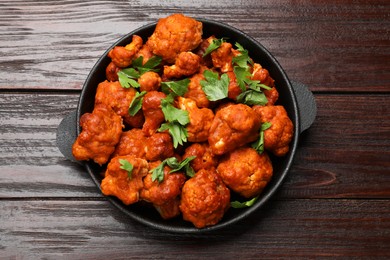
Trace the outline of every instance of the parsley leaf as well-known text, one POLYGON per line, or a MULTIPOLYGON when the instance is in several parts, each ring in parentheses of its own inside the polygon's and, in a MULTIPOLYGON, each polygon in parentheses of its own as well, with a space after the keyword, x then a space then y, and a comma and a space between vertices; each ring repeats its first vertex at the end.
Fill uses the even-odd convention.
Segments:
POLYGON ((253 61, 252 60, 249 56, 249 54, 247 50, 243 48, 243 46, 238 43, 235 44, 235 45, 240 53, 240 54, 234 57, 233 56, 232 62, 238 66, 242 68, 249 68, 249 67, 248 63, 252 65, 253 65, 253 61))
POLYGON ((178 122, 179 124, 184 126, 190 122, 189 116, 189 112, 185 110, 182 110, 177 108, 172 105, 173 99, 171 95, 168 95, 167 97, 161 100, 161 107, 166 121, 171 122, 178 122))
POLYGON ((220 38, 222 39, 213 39, 213 40, 210 44, 205 51, 205 52, 202 57, 205 57, 206 56, 212 52, 217 49, 221 46, 223 42, 225 42, 224 38, 220 38))
POLYGON ((174 148, 177 148, 179 144, 183 146, 183 142, 187 142, 188 132, 186 128, 182 125, 177 122, 169 122, 167 123, 163 123, 158 130, 160 132, 162 132, 168 130, 173 140, 173 144, 174 148))
POLYGON ((252 143, 251 147, 256 150, 259 154, 263 153, 264 149, 264 131, 270 128, 272 124, 270 122, 266 122, 262 124, 260 129, 259 138, 256 142, 252 143))
POLYGON ((120 165, 120 169, 126 170, 127 172, 128 178, 130 179, 132 178, 132 174, 133 166, 128 160, 123 159, 119 159, 119 162, 121 166, 120 165))
POLYGON ((152 174, 152 181, 159 180, 157 181, 162 182, 164 179, 164 166, 167 165, 172 169, 168 172, 171 173, 176 172, 182 170, 183 168, 187 176, 191 177, 195 174, 193 169, 190 165, 189 162, 196 158, 196 156, 191 156, 180 162, 178 161, 176 157, 171 157, 166 159, 162 162, 155 168, 150 171, 152 174))
POLYGON ((131 87, 135 88, 139 88, 139 84, 137 80, 141 75, 148 71, 157 71, 159 70, 155 68, 161 64, 162 58, 158 56, 154 56, 149 59, 144 65, 143 62, 143 56, 140 56, 132 61, 132 67, 120 70, 117 74, 118 75, 118 79, 120 83, 123 88, 127 88, 131 87))
POLYGON ((162 92, 163 92, 168 95, 168 94, 173 93, 177 96, 183 96, 188 90, 188 86, 190 82, 190 79, 186 78, 185 79, 177 81, 161 82, 161 84, 162 92))
POLYGON ((241 208, 250 207, 256 202, 259 197, 257 196, 249 200, 244 202, 234 201, 231 202, 231 207, 234 208, 241 208))
POLYGON ((173 140, 173 144, 174 148, 177 148, 179 144, 183 146, 183 142, 187 142, 188 132, 185 126, 190 122, 189 115, 189 111, 179 109, 173 106, 174 98, 172 93, 165 98, 161 100, 162 111, 167 122, 162 124, 158 130, 158 131, 162 132, 168 130, 173 140))
POLYGON ((145 72, 152 71, 157 72, 160 70, 155 68, 161 64, 162 58, 163 57, 157 56, 152 56, 144 65, 143 62, 143 56, 141 56, 132 61, 132 66, 138 70, 141 75, 145 73, 145 72))
POLYGON ((142 93, 137 92, 131 103, 129 107, 128 112, 131 116, 135 116, 137 113, 142 107, 143 98, 146 93, 148 92, 144 91, 140 92, 142 93))
POLYGON ((135 88, 139 88, 139 84, 136 80, 139 76, 138 72, 137 72, 132 68, 127 68, 129 69, 125 69, 118 71, 117 76, 118 74, 118 79, 120 83, 123 88, 128 88, 132 87, 135 88))
POLYGON ((254 105, 263 105, 267 104, 268 101, 265 95, 262 91, 252 90, 254 89, 248 89, 237 96, 237 100, 239 103, 243 103, 249 105, 249 106, 254 105))
POLYGON ((228 95, 228 88, 230 80, 227 74, 222 74, 219 80, 219 75, 217 72, 213 72, 209 70, 205 70, 203 74, 206 80, 201 80, 200 83, 202 87, 202 89, 205 93, 207 97, 210 101, 215 101, 223 99, 227 97, 228 95))

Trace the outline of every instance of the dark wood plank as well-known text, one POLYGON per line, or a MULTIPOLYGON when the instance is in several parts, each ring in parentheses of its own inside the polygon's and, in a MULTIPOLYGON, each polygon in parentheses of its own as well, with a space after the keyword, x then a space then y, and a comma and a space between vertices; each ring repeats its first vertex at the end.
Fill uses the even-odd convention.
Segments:
POLYGON ((194 17, 200 17, 212 19, 227 23, 242 30, 260 42, 273 53, 292 79, 308 84, 313 91, 374 92, 388 92, 390 84, 390 52, 389 35, 390 21, 389 17, 390 7, 387 0, 363 1, 298 1, 236 1, 231 4, 225 2, 204 0, 196 1, 116 1, 24 1, 2 1, 0 5, 0 21, 2 28, 0 32, 0 89, 80 89, 88 73, 98 58, 112 44, 122 36, 140 26, 176 12, 181 12, 194 17))
POLYGON ((229 259, 258 259, 265 256, 270 258, 345 257, 359 258, 376 257, 390 257, 388 246, 390 242, 390 200, 289 200, 273 201, 260 211, 230 228, 204 235, 178 235, 156 231, 133 221, 112 208, 108 202, 83 200, 79 201, 40 200, 26 201, 0 201, 0 229, 2 236, 0 243, 2 257, 9 258, 26 259, 62 257, 76 259, 100 259, 104 258, 115 259, 121 258, 142 259, 162 258, 173 259, 200 259, 204 258, 229 259))
MULTIPOLYGON (((308 131, 302 135, 294 164, 278 196, 282 198, 390 198, 390 185, 388 175, 390 167, 390 105, 388 95, 341 95, 327 94, 325 95, 316 95, 318 110, 316 121, 308 131)), ((101 197, 83 168, 65 159, 55 145, 56 128, 65 115, 76 108, 79 94, 21 93, 3 93, 0 97, 0 151, 0 180, 4 185, 0 185, 0 197, 101 197)))

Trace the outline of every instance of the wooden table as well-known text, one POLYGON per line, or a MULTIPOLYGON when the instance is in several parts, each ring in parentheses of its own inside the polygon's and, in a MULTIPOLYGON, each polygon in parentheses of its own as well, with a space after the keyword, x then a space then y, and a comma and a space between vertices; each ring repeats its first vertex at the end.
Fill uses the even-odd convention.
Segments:
POLYGON ((160 258, 195 259, 209 258, 222 259, 256 259, 337 257, 346 258, 390 258, 390 3, 386 0, 368 1, 364 0, 350 1, 344 0, 260 1, 256 0, 218 1, 211 0, 183 1, 154 0, 150 1, 0 1, 0 259, 55 259, 62 257, 73 259, 137 259, 160 258), (318 110, 316 120, 310 129, 303 133, 292 169, 280 190, 266 206, 247 219, 230 228, 203 235, 177 235, 152 229, 130 219, 116 209, 103 197, 82 167, 65 159, 56 146, 56 129, 63 117, 76 109, 79 94, 88 73, 104 50, 125 34, 140 26, 177 12, 196 17, 202 17, 224 22, 244 31, 259 41, 275 55, 291 79, 306 84, 315 95, 318 110))

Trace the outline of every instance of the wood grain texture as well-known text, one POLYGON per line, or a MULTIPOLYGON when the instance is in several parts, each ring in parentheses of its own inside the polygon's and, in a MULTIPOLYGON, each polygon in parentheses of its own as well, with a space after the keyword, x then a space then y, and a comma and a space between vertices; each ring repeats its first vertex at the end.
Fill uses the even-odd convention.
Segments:
POLYGON ((319 258, 364 259, 390 259, 390 227, 390 2, 386 0, 265 0, 214 1, 158 0, 88 1, 66 0, 62 1, 0 0, 0 259, 282 259, 315 259, 319 258), (256 39, 274 54, 291 79, 308 85, 315 95, 318 110, 316 120, 310 129, 302 133, 293 166, 281 188, 267 204, 248 218, 226 229, 203 235, 180 235, 162 232, 142 225, 128 218, 115 208, 104 198, 81 165, 66 160, 56 146, 56 133, 58 125, 67 114, 76 109, 81 88, 91 68, 106 49, 124 35, 139 27, 173 13, 183 13, 190 16, 212 19, 232 25, 256 39))
MULTIPOLYGON (((390 161, 390 104, 386 95, 354 95, 352 101, 350 96, 342 94, 325 94, 316 96, 318 111, 316 120, 312 127, 302 135, 293 167, 279 195, 284 198, 390 198, 390 181, 389 177, 390 161)), ((27 93, 3 93, 0 97, 0 122, 1 126, 0 133, 0 179, 5 185, 0 186, 0 197, 66 197, 70 196, 83 197, 100 197, 83 168, 65 159, 56 146, 56 128, 65 115, 76 108, 79 94, 27 93)))
POLYGON ((155 231, 125 217, 111 207, 108 202, 83 200, 77 201, 64 201, 60 200, 38 201, 0 201, 0 210, 7 213, 0 215, 0 230, 3 235, 0 239, 0 249, 3 257, 31 259, 64 257, 68 259, 157 259, 201 259, 205 258, 226 259, 249 259, 270 258, 343 257, 390 257, 388 246, 390 239, 390 202, 379 200, 364 201, 358 200, 293 200, 271 201, 262 212, 257 212, 244 222, 237 223, 235 229, 225 229, 208 234, 198 235, 178 235, 155 231), (34 224, 29 223, 30 218, 34 220, 34 224))
POLYGON ((94 64, 104 51, 122 36, 143 25, 175 12, 180 12, 191 16, 212 19, 232 25, 252 36, 272 52, 284 68, 291 79, 305 83, 314 91, 360 91, 389 92, 390 78, 390 28, 390 6, 386 0, 366 1, 333 1, 329 2, 317 1, 233 1, 186 1, 69 1, 26 1, 0 1, 0 21, 2 28, 0 32, 0 89, 81 89, 88 74, 94 64))

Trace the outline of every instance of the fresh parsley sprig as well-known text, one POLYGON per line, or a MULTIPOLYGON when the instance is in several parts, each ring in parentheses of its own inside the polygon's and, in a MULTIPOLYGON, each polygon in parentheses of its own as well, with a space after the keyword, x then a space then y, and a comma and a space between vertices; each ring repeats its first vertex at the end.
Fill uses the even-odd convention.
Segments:
POLYGON ((171 93, 172 93, 176 96, 183 96, 188 90, 188 86, 190 82, 190 79, 186 78, 178 81, 175 81, 161 82, 161 86, 162 92, 163 92, 168 95, 171 93))
POLYGON ((200 82, 202 89, 210 101, 215 101, 223 99, 227 97, 228 95, 228 88, 230 80, 227 74, 223 73, 220 77, 217 72, 214 72, 210 70, 205 70, 203 74, 205 78, 205 80, 201 80, 200 82))
POLYGON ((236 201, 232 201, 231 203, 231 207, 234 208, 242 208, 254 206, 252 205, 258 200, 259 196, 257 196, 247 201, 242 202, 236 201))
POLYGON ((212 52, 217 49, 221 46, 224 41, 225 43, 225 38, 220 38, 222 39, 213 39, 213 40, 206 49, 204 55, 203 53, 203 57, 207 56, 208 55, 212 52))
POLYGON ((123 88, 127 88, 131 87, 135 88, 139 88, 139 84, 137 80, 140 76, 146 72, 151 71, 158 72, 159 70, 157 67, 161 64, 162 58, 159 56, 154 56, 149 59, 144 65, 143 62, 143 56, 140 56, 132 61, 132 63, 131 67, 120 70, 117 74, 118 75, 118 79, 120 83, 123 88))
POLYGON ((262 91, 262 89, 271 89, 271 88, 261 83, 260 81, 251 79, 252 75, 250 71, 251 67, 253 66, 253 62, 249 55, 247 50, 243 48, 243 46, 238 43, 236 43, 237 50, 241 53, 232 59, 233 66, 233 70, 236 77, 237 82, 242 92, 241 94, 237 96, 237 102, 249 105, 265 105, 268 101, 266 97, 262 91))
POLYGON ((131 116, 135 116, 137 113, 142 107, 143 98, 147 92, 145 91, 141 91, 143 92, 136 92, 135 96, 130 104, 128 111, 131 116))
POLYGON ((120 159, 119 162, 121 166, 120 165, 120 169, 122 169, 126 171, 129 179, 133 178, 132 177, 133 166, 128 160, 124 159, 120 159))
POLYGON ((180 143, 181 146, 185 142, 187 142, 188 132, 185 126, 190 122, 189 116, 189 112, 177 108, 173 106, 174 98, 172 93, 165 98, 161 100, 162 111, 164 115, 166 122, 161 125, 158 131, 162 132, 168 130, 173 140, 173 145, 176 149, 180 143))
POLYGON ((262 124, 260 129, 259 138, 256 142, 252 143, 251 147, 256 150, 259 154, 262 154, 264 151, 264 131, 270 128, 273 125, 269 122, 266 122, 262 124))
POLYGON ((177 172, 178 171, 183 170, 188 177, 193 177, 195 173, 193 169, 190 165, 191 161, 197 157, 195 156, 189 156, 191 157, 187 157, 184 161, 179 162, 176 157, 171 157, 166 159, 162 162, 155 168, 150 171, 151 174, 152 172, 152 181, 158 180, 156 181, 161 182, 164 180, 164 168, 167 164, 171 169, 169 173, 177 172))

